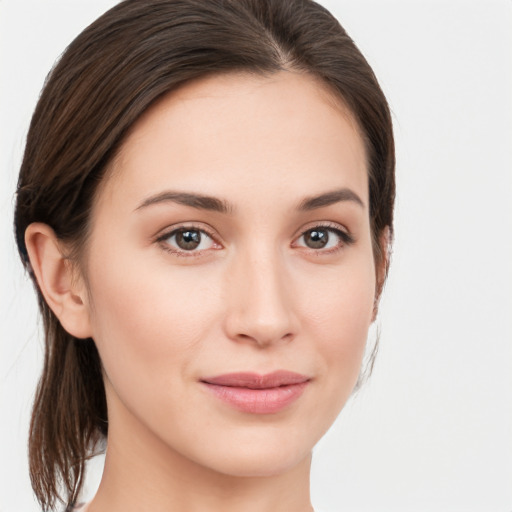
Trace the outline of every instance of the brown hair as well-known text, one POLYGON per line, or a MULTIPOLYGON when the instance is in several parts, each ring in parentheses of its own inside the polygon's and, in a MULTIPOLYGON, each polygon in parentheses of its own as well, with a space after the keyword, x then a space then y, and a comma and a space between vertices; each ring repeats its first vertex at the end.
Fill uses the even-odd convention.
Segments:
POLYGON ((82 486, 86 460, 97 442, 105 438, 108 428, 106 401, 99 356, 92 339, 78 340, 66 332, 44 300, 31 270, 24 239, 26 227, 35 221, 49 224, 59 239, 72 245, 76 257, 87 239, 91 206, 99 183, 130 128, 156 100, 185 82, 205 75, 235 71, 268 74, 284 69, 303 71, 321 79, 343 100, 357 121, 366 143, 368 161, 370 216, 376 262, 382 261, 382 246, 378 239, 387 226, 392 234, 394 195, 394 146, 391 119, 387 102, 370 67, 346 32, 328 11, 311 0, 126 0, 108 11, 80 34, 70 45, 49 75, 32 118, 18 183, 15 222, 16 239, 23 264, 29 270, 37 291, 45 329, 45 354, 43 371, 36 394, 30 428, 29 451, 32 486, 44 511, 52 509, 57 498, 69 504, 76 501, 82 486))

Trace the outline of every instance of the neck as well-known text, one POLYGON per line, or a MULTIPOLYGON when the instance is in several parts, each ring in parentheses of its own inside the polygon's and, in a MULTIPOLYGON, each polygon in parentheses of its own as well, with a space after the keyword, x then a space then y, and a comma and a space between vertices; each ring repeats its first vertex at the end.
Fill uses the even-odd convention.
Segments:
POLYGON ((145 509, 154 512, 273 512, 280 510, 291 512, 312 512, 309 489, 311 453, 293 467, 263 475, 225 474, 191 460, 155 437, 126 411, 114 411, 109 408, 109 433, 104 471, 98 492, 86 512, 138 512, 145 509))

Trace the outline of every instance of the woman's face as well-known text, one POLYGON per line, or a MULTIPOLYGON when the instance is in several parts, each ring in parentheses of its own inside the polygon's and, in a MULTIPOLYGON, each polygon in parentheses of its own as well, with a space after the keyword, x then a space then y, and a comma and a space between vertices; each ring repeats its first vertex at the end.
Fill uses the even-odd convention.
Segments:
POLYGON ((140 456, 179 460, 230 475, 271 475, 286 471, 308 458, 313 446, 328 429, 347 400, 357 380, 374 305, 376 282, 369 221, 367 172, 363 142, 350 115, 319 82, 304 74, 282 72, 266 77, 240 74, 205 78, 174 91, 147 112, 131 131, 95 202, 85 269, 88 283, 90 327, 104 367, 109 413, 109 446, 127 446, 140 456))

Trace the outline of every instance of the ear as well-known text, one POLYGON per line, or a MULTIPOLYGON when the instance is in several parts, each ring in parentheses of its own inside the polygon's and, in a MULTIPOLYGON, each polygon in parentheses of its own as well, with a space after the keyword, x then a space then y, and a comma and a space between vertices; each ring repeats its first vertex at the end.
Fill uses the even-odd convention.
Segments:
POLYGON ((82 278, 74 275, 72 264, 63 252, 63 245, 57 238, 54 232, 48 225, 41 223, 31 223, 25 231, 25 242, 31 265, 41 292, 48 305, 59 320, 63 328, 70 334, 78 338, 85 338, 92 337, 86 289, 82 278))
POLYGON ((386 226, 381 233, 378 240, 381 257, 376 269, 376 287, 372 322, 374 322, 377 316, 380 298, 387 276, 391 254, 391 232, 389 226, 386 226))

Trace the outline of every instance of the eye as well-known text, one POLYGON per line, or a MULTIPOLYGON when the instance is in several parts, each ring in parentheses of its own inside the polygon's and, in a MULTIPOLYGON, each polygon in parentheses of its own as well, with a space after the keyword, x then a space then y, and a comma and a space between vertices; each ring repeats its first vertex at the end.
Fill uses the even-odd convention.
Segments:
POLYGON ((196 253, 213 248, 220 247, 208 233, 202 229, 191 227, 181 227, 183 228, 176 229, 158 238, 158 242, 164 244, 166 249, 173 253, 184 255, 184 253, 196 253))
POLYGON ((345 245, 351 245, 354 241, 352 236, 338 228, 327 226, 316 226, 302 233, 295 244, 300 247, 304 247, 318 251, 321 250, 328 252, 335 251, 336 249, 340 249, 345 245))

